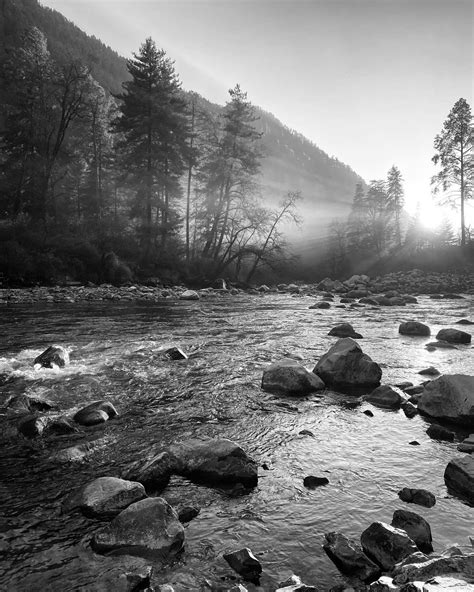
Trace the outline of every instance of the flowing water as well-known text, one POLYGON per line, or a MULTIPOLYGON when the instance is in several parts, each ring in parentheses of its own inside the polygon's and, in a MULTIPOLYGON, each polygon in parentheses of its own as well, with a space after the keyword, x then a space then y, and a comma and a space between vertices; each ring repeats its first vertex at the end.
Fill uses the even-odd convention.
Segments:
POLYGON ((249 585, 249 590, 272 590, 292 573, 323 590, 343 580, 322 549, 323 534, 335 530, 355 538, 376 519, 390 523, 394 509, 405 508, 422 514, 431 525, 436 552, 452 544, 468 545, 468 535, 474 535, 474 509, 446 491, 443 476, 445 465, 457 454, 456 443, 433 441, 426 434, 427 420, 419 416, 408 420, 402 412, 379 410, 365 403, 353 406, 354 398, 330 392, 299 398, 275 396, 259 389, 264 365, 287 356, 296 356, 309 370, 336 339, 326 335, 334 324, 348 320, 364 337, 360 346, 383 367, 383 383, 422 382, 418 371, 432 365, 442 373, 474 374, 473 346, 428 351, 425 347, 441 327, 454 326, 457 319, 472 316, 472 296, 461 300, 434 300, 421 296, 418 303, 400 307, 309 310, 312 298, 286 295, 212 297, 195 302, 59 304, 3 306, 0 317, 0 377, 0 405, 13 394, 41 395, 59 406, 62 414, 71 414, 93 400, 108 399, 121 415, 101 426, 84 429, 92 447, 87 462, 66 464, 50 460, 58 447, 74 445, 74 437, 28 440, 11 435, 9 420, 4 415, 0 462, 2 514, 0 520, 0 589, 12 591, 106 590, 97 583, 97 572, 111 566, 89 549, 90 536, 103 524, 96 520, 61 513, 61 503, 67 493, 94 478, 105 475, 120 476, 132 462, 175 441, 193 437, 227 437, 239 443, 260 465, 258 487, 244 495, 234 495, 174 477, 163 494, 168 501, 200 505, 201 513, 186 526, 186 547, 181 559, 172 566, 156 566, 152 583, 175 582, 176 591, 197 589, 204 578, 212 585, 230 572, 221 553, 248 545, 259 558, 265 574, 260 588, 249 585), (70 347, 71 364, 63 370, 33 369, 33 359, 53 342, 70 347), (438 497, 433 509, 403 504, 396 494, 403 486, 427 488, 438 497), (399 322, 412 319, 428 323, 432 331, 431 339, 399 336, 399 322), (329 477, 329 485, 308 491, 302 479, 309 474, 329 477), (169 361, 162 351, 177 344, 190 355, 188 360, 169 361), (362 413, 371 407, 374 418, 362 413), (408 445, 416 439, 420 446, 408 445))

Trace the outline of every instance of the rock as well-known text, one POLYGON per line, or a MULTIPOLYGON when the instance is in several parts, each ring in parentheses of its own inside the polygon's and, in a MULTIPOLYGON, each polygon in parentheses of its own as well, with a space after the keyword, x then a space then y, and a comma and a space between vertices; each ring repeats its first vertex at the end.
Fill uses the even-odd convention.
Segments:
POLYGON ((370 559, 364 554, 359 544, 340 533, 334 532, 325 534, 326 541, 323 545, 324 550, 340 571, 344 574, 355 577, 365 582, 369 582, 375 580, 381 573, 380 568, 370 559))
POLYGON ((436 502, 436 498, 432 493, 427 490, 423 489, 411 488, 404 488, 398 492, 398 495, 401 500, 407 503, 412 503, 426 507, 430 508, 434 506, 436 502))
POLYGON ((78 428, 68 417, 59 417, 55 419, 50 421, 49 421, 46 427, 46 431, 48 436, 53 435, 63 435, 67 434, 76 433, 80 430, 78 428))
POLYGON ((373 306, 380 306, 380 304, 377 298, 369 297, 363 297, 359 299, 359 303, 361 304, 365 304, 373 306))
POLYGON ((339 339, 330 349, 327 353, 323 355, 312 371, 321 378, 326 385, 338 388, 364 387, 365 388, 375 387, 379 385, 382 374, 380 366, 371 359, 368 355, 364 353, 358 344, 350 338, 339 339))
POLYGON ((410 440, 409 445, 415 446, 419 446, 421 444, 418 441, 414 440, 415 441, 411 441, 410 440))
POLYGON ((334 289, 334 284, 335 282, 331 279, 327 277, 317 284, 316 289, 318 290, 325 291, 329 291, 334 289))
POLYGON ((446 574, 461 573, 465 571, 472 574, 474 571, 474 554, 463 556, 454 556, 448 557, 438 556, 431 558, 427 561, 399 565, 395 569, 392 574, 395 584, 401 584, 417 581, 425 582, 431 578, 439 576, 441 574, 446 574))
POLYGON ((101 553, 115 552, 113 554, 122 554, 149 557, 163 561, 173 558, 182 549, 184 542, 184 530, 175 511, 164 499, 157 497, 144 499, 129 506, 114 518, 111 523, 94 535, 91 544, 94 551, 101 553))
POLYGON ((440 330, 436 336, 436 339, 448 342, 449 343, 466 344, 471 343, 471 336, 469 333, 456 329, 450 328, 440 330))
POLYGON ((410 402, 406 400, 401 406, 402 409, 405 414, 408 418, 412 418, 416 416, 418 413, 417 407, 410 402))
POLYGON ((447 429, 442 426, 435 424, 430 425, 426 431, 427 434, 430 438, 435 439, 453 442, 455 438, 455 433, 447 429))
POLYGON ((465 580, 449 576, 436 576, 423 584, 423 592, 470 592, 474 591, 474 583, 469 583, 465 580))
POLYGON ((255 487, 258 482, 257 464, 235 443, 227 439, 201 440, 196 439, 172 446, 169 453, 174 460, 176 472, 193 480, 210 485, 230 485, 240 483, 246 487, 255 487))
POLYGON ((113 477, 101 477, 94 480, 67 498, 62 506, 65 511, 69 511, 79 508, 84 515, 89 517, 106 518, 115 516, 130 505, 146 497, 145 489, 142 484, 113 477))
POLYGON ((177 509, 178 518, 181 523, 185 523, 189 522, 197 516, 200 512, 200 508, 193 506, 182 506, 177 509))
POLYGON ((393 388, 387 385, 381 385, 364 397, 364 400, 377 407, 388 409, 399 409, 403 399, 402 395, 393 388))
POLYGON ((67 462, 80 462, 84 461, 86 457, 91 451, 91 447, 89 443, 82 444, 65 448, 56 452, 51 455, 50 460, 54 462, 66 463, 67 462))
POLYGON ((343 323, 334 327, 329 331, 328 336, 335 336, 341 338, 347 337, 351 337, 355 339, 361 339, 364 337, 359 333, 355 332, 355 331, 351 324, 347 323, 343 323))
POLYGON ((425 553, 430 553, 433 551, 431 529, 429 524, 423 517, 416 513, 405 510, 396 510, 393 515, 391 526, 404 530, 415 543, 419 550, 425 553))
POLYGON ((329 309, 331 305, 329 304, 331 303, 324 301, 320 301, 322 302, 318 302, 310 306, 309 309, 329 309))
POLYGON ((457 449, 461 452, 471 453, 474 452, 474 434, 471 434, 465 439, 457 446, 457 449))
POLYGON ((298 576, 293 575, 283 582, 280 582, 275 592, 320 592, 316 587, 312 586, 305 585, 298 576))
POLYGON ((414 336, 429 336, 431 333, 430 328, 426 325, 420 322, 414 321, 406 321, 408 322, 401 323, 399 327, 399 333, 403 335, 414 336))
POLYGON ((466 455, 461 457, 452 459, 448 464, 445 470, 444 477, 445 483, 448 488, 460 494, 472 503, 474 502, 474 455, 466 455))
POLYGON ((199 293, 193 290, 185 290, 184 292, 180 294, 179 299, 184 300, 199 300, 200 298, 199 293))
POLYGON ((419 371, 418 374, 422 375, 435 376, 440 374, 440 373, 435 367, 431 366, 427 368, 419 371))
POLYGON ((429 351, 433 351, 436 349, 458 349, 456 345, 452 344, 445 341, 433 341, 435 342, 430 342, 425 345, 425 346, 428 350, 429 351))
POLYGON ((364 414, 369 417, 373 417, 374 416, 373 412, 369 410, 367 410, 363 411, 364 414))
POLYGON ((258 287, 257 290, 259 292, 265 293, 270 291, 270 289, 267 285, 263 284, 258 287))
POLYGON ((417 550, 416 545, 404 530, 397 529, 389 525, 382 522, 373 522, 361 535, 361 542, 362 548, 365 554, 376 563, 382 567, 382 569, 387 571, 391 569, 400 561, 417 550))
POLYGON ((157 453, 152 451, 145 460, 139 460, 132 464, 127 471, 123 474, 123 478, 132 481, 137 481, 144 485, 148 493, 162 491, 168 484, 174 469, 173 460, 168 451, 161 451, 157 453))
POLYGON ((48 347, 43 353, 36 357, 34 361, 34 365, 38 364, 42 367, 48 368, 59 367, 63 367, 66 365, 68 365, 70 360, 68 351, 62 346, 53 345, 48 347))
POLYGON ((247 581, 257 584, 259 583, 259 579, 262 572, 262 567, 260 563, 253 554, 251 550, 247 548, 242 548, 242 549, 228 553, 223 555, 223 557, 232 568, 247 581))
POLYGON ((296 362, 295 360, 286 359, 269 365, 264 371, 261 385, 264 390, 281 394, 294 395, 304 395, 316 391, 321 390, 325 388, 324 382, 317 376, 296 362))
POLYGON ((23 395, 18 395, 11 398, 7 401, 6 406, 8 409, 25 411, 23 410, 32 411, 48 411, 55 408, 54 404, 40 397, 35 397, 29 396, 22 394, 23 395))
POLYGON ((474 376, 456 374, 454 375, 444 375, 426 384, 418 404, 418 408, 421 413, 444 420, 452 422, 470 425, 474 425, 474 376))
POLYGON ((464 318, 457 321, 456 320, 456 324, 469 325, 474 325, 474 321, 469 321, 471 320, 465 319, 464 318))
POLYGON ((394 584, 392 578, 388 576, 381 576, 378 580, 372 583, 369 587, 369 592, 389 592, 393 591, 395 592, 399 592, 399 588, 394 584))
POLYGON ((47 424, 47 418, 33 415, 28 415, 20 419, 17 428, 19 433, 27 438, 32 439, 40 436, 43 432, 47 424))
POLYGON ((325 477, 307 476, 306 476, 303 481, 304 486, 310 489, 315 489, 316 487, 325 485, 329 484, 329 480, 325 477))
POLYGON ((166 350, 165 354, 169 359, 173 360, 177 360, 188 359, 188 356, 184 353, 182 349, 178 347, 173 347, 166 350))
POLYGON ((113 405, 109 402, 101 400, 92 403, 79 411, 73 416, 73 420, 82 425, 87 426, 97 425, 106 421, 111 418, 118 416, 118 413, 113 405))

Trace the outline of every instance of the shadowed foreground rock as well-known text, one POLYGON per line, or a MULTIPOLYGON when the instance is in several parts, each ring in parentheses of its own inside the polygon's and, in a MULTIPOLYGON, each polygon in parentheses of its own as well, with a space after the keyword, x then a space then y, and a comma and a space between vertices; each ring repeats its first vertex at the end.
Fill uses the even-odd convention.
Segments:
POLYGON ((431 529, 429 524, 423 517, 416 513, 405 510, 396 510, 393 515, 391 526, 404 530, 415 543, 420 551, 424 553, 431 553, 433 550, 431 529))
POLYGON ((454 375, 444 375, 427 383, 422 393, 418 403, 418 410, 427 415, 451 422, 469 425, 474 425, 474 376, 456 374, 454 375))
POLYGON ((358 543, 349 539, 343 534, 335 532, 325 534, 326 541, 323 545, 323 548, 329 557, 343 574, 353 576, 365 582, 370 582, 378 578, 381 572, 380 568, 370 559, 363 552, 358 543))
POLYGON ((54 366, 61 367, 68 365, 70 360, 69 355, 66 349, 61 346, 54 345, 49 347, 41 354, 34 360, 34 365, 38 364, 46 368, 53 368, 54 366))
POLYGON ((260 576, 262 572, 262 567, 260 563, 249 548, 245 548, 223 555, 224 558, 231 567, 246 580, 256 584, 258 584, 260 576))
POLYGON ((452 459, 448 464, 445 470, 444 479, 447 487, 460 494, 474 504, 474 456, 469 454, 462 457, 452 459))
POLYGON ((110 524, 95 534, 91 542, 93 550, 100 553, 109 553, 148 557, 162 561, 166 561, 173 558, 182 549, 184 542, 184 530, 174 509, 163 498, 147 498, 131 505, 112 520, 110 524))
POLYGON ((303 395, 320 390, 325 388, 324 382, 317 376, 293 360, 286 359, 272 364, 264 370, 262 380, 262 388, 267 391, 281 394, 294 395, 303 395))
POLYGON ((398 529, 382 522, 373 522, 361 535, 361 542, 362 548, 365 554, 382 568, 387 571, 393 568, 395 564, 417 551, 417 547, 413 541, 404 530, 398 529))
POLYGON ((338 388, 346 389, 363 387, 366 388, 374 388, 379 385, 382 374, 380 366, 376 363, 366 354, 364 354, 360 346, 351 338, 342 338, 337 341, 335 345, 331 347, 329 351, 321 357, 313 370, 313 372, 321 378, 326 385, 338 388))

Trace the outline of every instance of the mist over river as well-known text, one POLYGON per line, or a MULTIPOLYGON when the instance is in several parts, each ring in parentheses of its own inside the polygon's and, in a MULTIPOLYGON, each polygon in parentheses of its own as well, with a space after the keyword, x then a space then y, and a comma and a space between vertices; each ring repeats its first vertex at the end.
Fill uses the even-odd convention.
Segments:
POLYGON ((224 552, 249 546, 264 567, 260 587, 245 583, 249 590, 272 590, 292 573, 323 590, 344 580, 322 549, 323 534, 335 530, 355 538, 374 521, 390 522, 395 509, 408 508, 396 495, 403 486, 429 489, 438 498, 434 508, 408 507, 424 516, 431 525, 435 552, 453 544, 467 545, 474 532, 474 507, 447 493, 442 473, 466 431, 457 432, 457 442, 432 441, 425 433, 430 421, 418 415, 409 420, 402 411, 384 411, 350 396, 327 391, 303 397, 281 397, 260 389, 263 368, 271 362, 293 355, 310 370, 337 339, 326 334, 336 324, 349 321, 364 337, 358 343, 383 369, 382 384, 423 381, 418 371, 433 365, 443 374, 474 374, 473 345, 429 351, 424 347, 442 327, 455 327, 459 318, 472 318, 474 296, 458 300, 433 300, 419 295, 417 305, 309 310, 315 298, 285 294, 243 295, 210 297, 195 301, 5 305, 0 307, 0 407, 15 393, 45 397, 60 408, 47 415, 71 415, 91 401, 106 399, 114 404, 120 417, 73 435, 29 440, 14 434, 4 408, 1 416, 0 491, 2 510, 0 521, 0 590, 17 591, 107 590, 98 576, 123 558, 104 558, 93 553, 88 542, 104 522, 61 512, 61 503, 69 492, 100 476, 122 476, 131 463, 174 442, 194 437, 228 438, 238 443, 260 465, 258 487, 243 495, 197 485, 175 476, 161 495, 173 505, 179 502, 200 506, 200 514, 185 526, 186 547, 178 562, 164 568, 156 564, 151 584, 173 583, 176 591, 197 589, 207 578, 209 589, 234 573, 221 557, 224 552), (52 343, 70 347, 71 364, 62 370, 34 369, 33 360, 52 343), (91 452, 83 462, 63 463, 51 459, 56 450, 85 441, 91 441, 91 452), (408 337, 397 334, 400 322, 413 319, 430 325, 432 337, 408 337), (306 475, 327 476, 329 484, 311 491, 302 485, 306 475), (162 352, 177 345, 189 355, 189 360, 171 361, 162 352), (372 409, 374 417, 365 416, 364 409, 372 409))

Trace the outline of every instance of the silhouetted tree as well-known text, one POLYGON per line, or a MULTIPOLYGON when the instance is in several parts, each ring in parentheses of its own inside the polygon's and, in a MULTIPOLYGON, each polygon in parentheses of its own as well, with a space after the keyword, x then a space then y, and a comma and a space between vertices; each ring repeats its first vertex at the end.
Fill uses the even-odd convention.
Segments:
POLYGON ((388 173, 386 187, 387 203, 389 210, 393 213, 394 223, 394 234, 397 245, 400 247, 402 243, 400 220, 401 213, 403 209, 404 202, 403 179, 400 171, 396 166, 392 166, 388 173))

